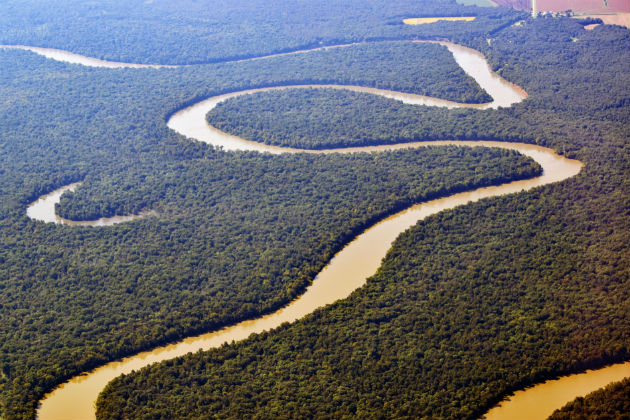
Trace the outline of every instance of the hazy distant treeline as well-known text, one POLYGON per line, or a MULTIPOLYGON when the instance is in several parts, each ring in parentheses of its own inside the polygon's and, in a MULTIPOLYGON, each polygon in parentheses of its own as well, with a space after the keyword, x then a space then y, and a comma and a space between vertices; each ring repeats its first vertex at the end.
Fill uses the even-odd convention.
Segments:
POLYGON ((507 8, 479 8, 457 4, 454 0, 413 1, 353 0, 341 2, 333 0, 307 1, 259 0, 239 0, 226 2, 185 0, 167 1, 102 0, 89 2, 78 0, 55 2, 40 0, 12 1, 0 3, 0 43, 31 45, 65 49, 77 53, 115 61, 169 64, 204 63, 257 56, 325 45, 379 39, 448 38, 461 40, 470 39, 471 34, 482 35, 495 30, 523 14, 507 8), (402 25, 403 18, 424 16, 477 16, 476 20, 470 23, 446 22, 418 26, 402 25))

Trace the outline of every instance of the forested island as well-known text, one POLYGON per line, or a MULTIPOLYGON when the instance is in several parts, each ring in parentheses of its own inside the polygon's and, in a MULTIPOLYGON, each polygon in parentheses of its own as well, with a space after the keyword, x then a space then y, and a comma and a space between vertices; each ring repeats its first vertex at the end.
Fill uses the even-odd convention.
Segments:
POLYGON ((377 274, 347 299, 321 309, 305 319, 231 345, 155 365, 112 382, 98 400, 98 418, 198 418, 211 413, 219 417, 476 418, 508 392, 548 378, 630 358, 630 215, 630 38, 627 29, 602 25, 588 32, 574 19, 528 19, 521 13, 500 8, 482 9, 451 2, 353 2, 344 15, 328 1, 288 11, 279 1, 267 14, 254 13, 239 1, 201 14, 201 5, 186 1, 173 15, 173 5, 106 1, 76 6, 71 15, 34 0, 27 7, 11 1, 1 5, 2 43, 39 45, 129 62, 182 64, 215 63, 171 69, 95 69, 51 61, 25 51, 0 50, 0 244, 0 417, 31 420, 41 397, 67 378, 116 358, 274 310, 299 295, 337 250, 374 221, 424 199, 537 174, 539 167, 521 155, 493 149, 441 147, 374 154, 282 155, 222 151, 180 136, 164 124, 175 111, 209 96, 256 87, 314 83, 349 83, 424 94, 472 103, 487 102, 487 95, 458 70, 442 46, 383 40, 446 39, 481 49, 502 76, 527 90, 529 98, 519 105, 493 110, 414 108, 371 95, 303 89, 238 98, 209 117, 230 122, 222 128, 266 142, 315 148, 441 139, 492 139, 540 144, 586 163, 578 177, 528 192, 485 200, 433 216, 399 237, 377 274), (153 209, 157 215, 108 228, 58 226, 29 220, 24 208, 40 195, 81 180, 76 193, 64 195, 57 213, 80 221, 153 209), (361 45, 237 63, 228 60, 350 41, 361 45), (473 22, 442 22, 412 27, 402 24, 403 16, 478 16, 473 22), (325 136, 332 116, 341 112, 347 135, 325 136), (263 106, 278 114, 277 124, 258 125, 263 106), (281 116, 281 109, 296 111, 292 116, 281 116))
POLYGON ((446 129, 440 130, 441 124, 445 129, 449 124, 436 121, 446 116, 427 112, 427 108, 404 104, 398 100, 381 97, 372 94, 323 88, 306 88, 289 90, 264 92, 237 97, 221 103, 208 113, 208 122, 219 129, 246 139, 273 145, 310 149, 364 146, 453 138, 464 140, 473 137, 467 133, 451 133, 446 129))

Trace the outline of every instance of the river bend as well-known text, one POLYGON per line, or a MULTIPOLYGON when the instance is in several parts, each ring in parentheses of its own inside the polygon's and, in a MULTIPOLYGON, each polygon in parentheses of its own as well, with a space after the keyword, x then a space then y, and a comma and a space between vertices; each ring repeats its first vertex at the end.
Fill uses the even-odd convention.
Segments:
MULTIPOLYGON (((248 141, 228 134, 208 125, 205 117, 207 112, 223 100, 245 94, 263 90, 301 88, 307 86, 286 86, 236 92, 208 99, 174 113, 168 121, 168 127, 187 137, 221 147, 225 150, 249 150, 272 153, 351 153, 364 151, 375 152, 404 148, 454 144, 469 147, 497 147, 519 151, 537 161, 543 167, 543 174, 539 177, 457 194, 415 205, 381 221, 366 230, 345 246, 316 277, 305 293, 284 307, 271 314, 252 320, 247 320, 220 330, 185 339, 180 342, 164 346, 107 364, 90 372, 79 375, 56 388, 41 401, 37 414, 38 420, 95 418, 94 404, 98 395, 107 383, 118 376, 157 362, 166 360, 200 350, 212 348, 233 340, 241 340, 253 334, 274 328, 285 322, 291 322, 303 317, 317 308, 344 298, 363 285, 368 277, 374 274, 392 243, 400 233, 431 214, 484 198, 518 192, 565 179, 576 175, 582 168, 582 162, 565 158, 546 148, 529 144, 488 141, 439 141, 315 151, 283 148, 248 141)), ((470 75, 493 97, 493 102, 479 105, 461 104, 428 97, 354 86, 325 85, 330 88, 360 91, 397 99, 410 104, 455 107, 492 108, 511 105, 527 98, 525 92, 492 72, 484 57, 476 51, 450 43, 442 43, 452 52, 458 64, 470 75)), ((102 67, 163 67, 147 65, 129 65, 125 63, 102 64, 100 60, 83 63, 72 53, 73 62, 102 67)), ((65 223, 54 216, 54 205, 48 221, 65 223)), ((39 53, 36 48, 19 46, 39 53)), ((29 209, 29 216, 34 217, 33 212, 29 209)), ((74 185, 63 187, 71 190, 74 185)), ((316 49, 337 48, 333 46, 316 49)))
MULTIPOLYGON (((439 41, 414 41, 419 42, 436 43, 446 46, 453 55, 456 61, 464 71, 475 79, 482 89, 489 93, 493 98, 493 102, 486 104, 464 104, 414 95, 416 101, 410 103, 440 106, 480 108, 495 108, 499 106, 509 106, 520 101, 528 95, 523 90, 505 80, 492 71, 484 56, 477 51, 454 43, 439 41), (425 103, 421 98, 428 99, 425 103)), ((113 62, 85 56, 58 49, 18 45, 0 45, 0 49, 10 49, 27 50, 54 60, 92 67, 111 68, 171 68, 184 67, 179 65, 159 65, 113 62)), ((294 51, 283 53, 272 54, 267 56, 233 60, 233 62, 262 60, 282 56, 301 54, 318 51, 350 47, 362 43, 349 43, 294 51)), ((390 92, 387 96, 399 99, 397 92, 390 92)))
POLYGON ((217 347, 227 342, 242 340, 252 334, 272 329, 286 322, 293 322, 320 307, 346 297, 355 290, 365 284, 367 278, 374 274, 392 243, 400 233, 424 218, 437 212, 484 198, 521 191, 561 180, 578 173, 582 166, 580 162, 564 158, 545 148, 525 144, 493 142, 468 142, 444 141, 409 144, 405 147, 420 147, 438 144, 456 144, 472 146, 495 146, 519 151, 535 159, 543 167, 544 175, 528 180, 517 181, 497 186, 485 187, 416 205, 385 219, 366 230, 343 248, 316 277, 305 293, 286 306, 271 314, 252 320, 247 320, 221 330, 189 338, 177 343, 165 346, 118 361, 109 363, 89 373, 80 375, 61 385, 42 400, 38 412, 38 419, 43 420, 95 419, 94 404, 98 395, 109 381, 122 374, 127 374, 153 363, 166 360, 193 352, 217 347))
POLYGON ((150 215, 156 214, 154 211, 148 211, 135 215, 117 216, 100 218, 95 220, 87 220, 79 221, 66 219, 57 215, 55 211, 55 205, 60 202, 62 194, 68 191, 73 191, 82 183, 78 182, 77 183, 69 184, 40 197, 27 207, 27 216, 32 219, 49 223, 53 223, 74 226, 90 226, 94 227, 109 226, 134 220, 150 215))

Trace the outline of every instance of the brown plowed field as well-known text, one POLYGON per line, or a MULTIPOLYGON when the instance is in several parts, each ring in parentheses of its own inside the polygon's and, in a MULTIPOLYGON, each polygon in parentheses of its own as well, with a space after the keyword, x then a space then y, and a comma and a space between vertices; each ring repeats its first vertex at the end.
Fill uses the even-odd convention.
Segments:
MULTIPOLYGON (((630 13, 619 13, 615 14, 592 14, 584 15, 584 17, 601 18, 604 24, 611 24, 623 26, 630 28, 630 13)), ((592 29, 592 27, 586 29, 592 29)))
MULTIPOLYGON (((607 0, 607 8, 604 4, 604 0, 537 0, 537 9, 542 12, 548 11, 551 12, 557 12, 569 10, 582 13, 603 13, 626 12, 630 12, 630 1, 626 0, 607 0)), ((493 0, 498 4, 502 6, 512 7, 521 10, 527 10, 531 9, 531 0, 493 0)))
POLYGON ((539 11, 547 11, 556 12, 570 10, 577 12, 599 13, 630 12, 630 1, 626 0, 607 0, 608 7, 605 7, 603 0, 537 0, 537 7, 539 11))

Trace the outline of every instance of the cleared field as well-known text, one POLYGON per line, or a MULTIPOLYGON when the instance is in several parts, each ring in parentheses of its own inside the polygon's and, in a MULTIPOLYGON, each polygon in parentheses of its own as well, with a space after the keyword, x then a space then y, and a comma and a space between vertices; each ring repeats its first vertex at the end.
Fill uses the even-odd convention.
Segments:
MULTIPOLYGON (((605 2, 602 0, 537 0, 537 10, 541 12, 560 12, 570 10, 579 13, 590 13, 607 14, 623 12, 630 13, 630 2, 627 0, 608 0, 605 2)), ((494 0, 499 5, 514 8, 520 10, 531 10, 531 0, 494 0)))
POLYGON ((403 22, 404 24, 413 25, 418 25, 438 22, 439 21, 472 21, 476 18, 472 16, 470 17, 432 17, 416 18, 412 18, 404 19, 403 22))
MULTIPOLYGON (((586 18, 591 18, 600 19, 607 25, 615 25, 624 26, 630 29, 630 13, 614 13, 609 15, 603 14, 600 15, 596 14, 581 14, 574 17, 581 19, 586 18)), ((598 23, 590 25, 586 25, 584 28, 589 30, 597 27, 598 23)))
POLYGON ((630 2, 627 0, 608 0, 605 2, 602 0, 537 0, 537 7, 539 11, 559 12, 569 10, 576 12, 601 13, 626 12, 630 12, 630 2))
POLYGON ((626 28, 630 28, 630 13, 617 13, 613 15, 591 15, 579 16, 582 17, 587 17, 598 18, 602 20, 606 25, 616 25, 625 26, 626 28))

